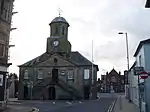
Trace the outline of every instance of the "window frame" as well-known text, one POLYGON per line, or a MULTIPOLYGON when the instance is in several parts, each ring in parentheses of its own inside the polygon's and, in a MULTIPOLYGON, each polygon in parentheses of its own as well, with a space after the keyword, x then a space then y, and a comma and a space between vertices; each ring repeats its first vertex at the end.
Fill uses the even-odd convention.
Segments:
POLYGON ((86 68, 84 70, 84 80, 89 80, 90 78, 90 69, 86 68), (89 75, 85 74, 85 73, 86 69, 88 74, 89 75), (87 76, 86 77, 86 75, 87 75, 87 76))
POLYGON ((43 79, 43 72, 40 70, 38 70, 38 77, 36 77, 40 80, 43 79))
POLYGON ((29 72, 26 68, 26 70, 24 70, 24 78, 25 80, 29 79, 29 72))
POLYGON ((1 5, 3 5, 1 9, 1 12, 3 19, 9 22, 11 22, 11 13, 12 15, 11 11, 12 13, 13 4, 9 1, 3 1, 5 2, 1 5))
POLYGON ((0 82, 0 86, 3 86, 3 76, 4 75, 0 74, 0 80, 1 78, 0 82))
POLYGON ((74 70, 73 69, 69 69, 67 73, 67 80, 74 80, 74 70), (72 74, 71 79, 70 77, 70 73, 69 75, 70 71, 72 74))
MULTIPOLYGON (((3 40, 0 40, 0 46, 1 44, 3 48, 2 49, 2 56, 0 52, 0 58, 6 57, 5 56, 5 44, 3 40)), ((0 50, 1 52, 1 48, 0 50)))

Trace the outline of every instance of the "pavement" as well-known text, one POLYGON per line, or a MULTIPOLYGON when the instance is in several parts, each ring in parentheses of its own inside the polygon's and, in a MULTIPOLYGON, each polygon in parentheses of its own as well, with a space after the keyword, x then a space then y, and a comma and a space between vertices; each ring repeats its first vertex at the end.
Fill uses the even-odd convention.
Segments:
POLYGON ((17 98, 10 98, 8 101, 7 108, 1 112, 29 112, 34 111, 32 110, 37 108, 35 108, 30 106, 26 106, 22 105, 21 104, 18 100, 17 98))
POLYGON ((117 99, 116 103, 114 107, 113 112, 140 112, 140 110, 136 105, 131 102, 130 102, 126 99, 124 95, 119 95, 117 99))
POLYGON ((8 105, 7 108, 2 112, 31 112, 32 110, 32 108, 30 107, 22 106, 8 105))

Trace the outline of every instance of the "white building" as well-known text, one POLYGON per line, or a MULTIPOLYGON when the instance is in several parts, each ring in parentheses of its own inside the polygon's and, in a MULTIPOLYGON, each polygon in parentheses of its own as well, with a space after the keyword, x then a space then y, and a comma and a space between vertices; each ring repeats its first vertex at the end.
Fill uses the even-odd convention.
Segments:
POLYGON ((138 77, 139 76, 135 75, 134 71, 134 67, 144 67, 144 70, 148 72, 150 71, 150 39, 148 39, 146 40, 140 41, 140 42, 138 46, 134 55, 134 56, 136 60, 136 61, 132 67, 131 67, 129 75, 130 91, 131 98, 132 100, 136 105, 141 106, 142 111, 143 112, 150 112, 150 94, 149 96, 150 92, 150 77, 145 80, 145 87, 144 84, 144 80, 139 77, 139 81, 140 89, 138 89, 139 85, 138 87, 138 77), (140 100, 139 99, 139 94, 141 98, 141 100, 140 100), (141 102, 141 105, 139 105, 140 103, 139 101, 142 101, 141 102), (146 110, 146 103, 147 105, 147 111, 146 110), (145 91, 146 89, 146 93, 145 91))

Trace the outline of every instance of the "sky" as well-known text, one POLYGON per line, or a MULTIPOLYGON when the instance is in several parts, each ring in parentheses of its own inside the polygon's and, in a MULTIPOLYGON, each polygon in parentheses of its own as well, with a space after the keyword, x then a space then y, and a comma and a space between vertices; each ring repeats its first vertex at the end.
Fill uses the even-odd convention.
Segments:
POLYGON ((102 74, 104 74, 114 68, 119 72, 119 71, 123 72, 127 68, 125 35, 118 35, 118 32, 128 32, 129 49, 130 65, 131 67, 135 59, 133 56, 140 41, 146 39, 150 38, 150 9, 145 9, 145 0, 52 0, 16 0, 14 3, 14 11, 20 12, 14 15, 12 19, 12 27, 18 29, 11 32, 10 39, 10 44, 14 44, 16 46, 10 49, 10 61, 13 65, 9 67, 9 71, 15 73, 19 74, 19 69, 17 66, 22 64, 38 56, 46 51, 46 40, 50 35, 50 29, 49 24, 53 19, 59 15, 58 11, 59 7, 62 11, 61 16, 65 18, 70 24, 68 38, 72 45, 72 51, 78 51, 91 61, 92 54, 92 39, 94 44, 93 45, 94 51, 93 55, 95 64, 98 64, 99 68, 98 77, 102 74))

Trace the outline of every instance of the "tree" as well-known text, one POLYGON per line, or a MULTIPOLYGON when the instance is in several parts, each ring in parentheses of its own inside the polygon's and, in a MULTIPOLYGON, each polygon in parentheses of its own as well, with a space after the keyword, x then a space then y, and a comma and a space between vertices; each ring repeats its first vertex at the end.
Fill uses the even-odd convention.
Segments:
POLYGON ((150 0, 147 0, 145 6, 145 8, 150 8, 150 0))

